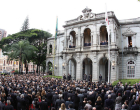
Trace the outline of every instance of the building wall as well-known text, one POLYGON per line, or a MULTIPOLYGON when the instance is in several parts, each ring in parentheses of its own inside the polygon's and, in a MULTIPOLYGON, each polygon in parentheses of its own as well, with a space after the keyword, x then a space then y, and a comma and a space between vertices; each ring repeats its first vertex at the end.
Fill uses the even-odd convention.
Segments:
MULTIPOLYGON (((105 46, 100 45, 101 39, 100 40, 101 33, 100 35, 100 30, 102 26, 106 26, 106 24, 104 20, 105 13, 93 14, 93 16, 89 18, 84 17, 84 15, 72 20, 66 21, 66 24, 62 27, 64 27, 64 32, 62 32, 58 35, 57 42, 57 46, 55 60, 54 64, 58 67, 55 70, 55 75, 59 75, 60 76, 65 74, 68 75, 68 74, 71 70, 70 69, 69 61, 75 61, 75 66, 76 67, 72 68, 76 70, 76 80, 79 80, 83 78, 83 63, 84 59, 89 58, 92 62, 92 81, 98 81, 99 79, 99 74, 102 74, 102 75, 105 79, 106 75, 101 73, 105 72, 105 66, 100 64, 101 59, 105 58, 110 61, 110 78, 111 82, 115 81, 116 80, 124 78, 127 79, 127 75, 128 61, 134 61, 135 63, 135 77, 133 78, 140 78, 139 71, 140 73, 140 68, 139 70, 140 64, 140 43, 139 45, 140 37, 140 28, 139 30, 140 24, 140 20, 139 18, 127 20, 118 20, 115 15, 114 12, 108 12, 110 28, 110 57, 109 59, 108 50, 108 46, 103 45, 105 46), (88 27, 90 30, 91 42, 91 46, 88 47, 84 47, 84 32, 88 27), (75 48, 69 48, 70 32, 74 31, 75 33, 76 43, 75 48), (132 47, 137 47, 137 49, 135 50, 129 50, 128 45, 128 36, 132 36, 132 47), (59 58, 62 54, 63 58, 63 59, 59 58), (62 40, 64 44, 64 45, 61 44, 62 40), (59 49, 58 47, 59 44, 59 49)), ((46 58, 47 62, 49 61, 53 61, 53 55, 52 57, 48 57, 46 58)), ((52 42, 52 37, 48 42, 52 42)), ((86 68, 86 71, 88 71, 88 68, 86 68)), ((129 79, 131 79, 130 76, 129 79)), ((84 9, 87 10, 89 9, 84 9)))

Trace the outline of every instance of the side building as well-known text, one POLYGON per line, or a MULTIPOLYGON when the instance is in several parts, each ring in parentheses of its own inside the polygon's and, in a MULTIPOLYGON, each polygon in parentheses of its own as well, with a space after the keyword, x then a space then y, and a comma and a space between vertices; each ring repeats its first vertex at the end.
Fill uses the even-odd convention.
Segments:
POLYGON ((72 75, 72 79, 80 80, 83 79, 84 74, 91 77, 91 81, 98 81, 100 73, 102 75, 104 82, 109 80, 112 82, 119 79, 127 79, 140 78, 140 44, 138 43, 140 39, 140 18, 129 19, 123 20, 118 20, 115 15, 113 11, 107 12, 110 26, 110 34, 108 40, 108 33, 106 28, 105 17, 105 13, 92 13, 92 9, 86 8, 82 11, 83 14, 76 18, 65 22, 67 23, 63 26, 65 31, 60 31, 58 34, 56 46, 54 47, 54 38, 48 39, 48 50, 52 47, 52 54, 47 53, 46 64, 47 65, 46 70, 48 70, 48 62, 54 63, 55 67, 55 75, 61 76, 65 74, 68 75, 68 73, 72 75), (110 44, 110 57, 108 57, 108 41, 110 44), (53 52, 54 48, 56 49, 55 59, 53 60, 54 55, 53 52), (110 61, 110 67, 107 66, 110 61), (107 73, 109 68, 110 74, 107 73))

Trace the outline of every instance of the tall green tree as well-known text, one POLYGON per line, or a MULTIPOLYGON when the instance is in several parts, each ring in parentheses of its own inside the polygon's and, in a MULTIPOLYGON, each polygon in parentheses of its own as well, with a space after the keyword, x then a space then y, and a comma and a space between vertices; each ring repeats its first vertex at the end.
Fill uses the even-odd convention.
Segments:
POLYGON ((28 66, 28 62, 29 63, 34 51, 37 49, 32 45, 30 45, 29 41, 27 41, 23 40, 25 41, 20 41, 17 43, 12 44, 11 47, 12 48, 9 48, 7 53, 8 55, 8 60, 18 60, 19 62, 19 73, 23 72, 22 71, 22 65, 24 62, 26 69, 26 73, 28 70, 27 71, 28 66))
MULTIPOLYGON (((19 32, 8 36, 9 37, 3 38, 0 42, 0 48, 2 48, 2 50, 4 54, 4 55, 8 55, 8 50, 11 46, 12 45, 19 42, 20 41, 24 40, 28 40, 30 44, 31 45, 35 46, 37 50, 35 50, 35 51, 30 59, 33 63, 37 65, 37 67, 44 66, 42 67, 44 67, 43 69, 47 68, 43 65, 45 64, 42 62, 46 61, 46 55, 48 50, 47 49, 47 39, 53 35, 48 32, 36 29, 27 29, 29 30, 19 32)), ((37 73, 38 72, 38 68, 37 69, 37 73)), ((40 69, 39 72, 40 74, 40 69)))
POLYGON ((25 31, 29 29, 29 20, 28 16, 27 16, 24 22, 22 28, 21 26, 21 31, 25 31))

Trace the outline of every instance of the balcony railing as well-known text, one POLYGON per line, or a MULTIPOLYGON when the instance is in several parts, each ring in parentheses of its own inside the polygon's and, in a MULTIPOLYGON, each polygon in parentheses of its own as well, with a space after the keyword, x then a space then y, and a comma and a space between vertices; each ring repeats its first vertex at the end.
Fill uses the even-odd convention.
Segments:
POLYGON ((138 50, 137 47, 124 47, 124 54, 136 54, 137 55, 138 54, 138 50))

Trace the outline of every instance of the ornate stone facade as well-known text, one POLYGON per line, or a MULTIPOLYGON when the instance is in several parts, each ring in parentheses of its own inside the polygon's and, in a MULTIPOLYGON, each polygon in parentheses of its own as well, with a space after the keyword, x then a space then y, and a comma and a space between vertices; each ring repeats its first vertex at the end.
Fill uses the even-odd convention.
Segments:
MULTIPOLYGON (((122 78, 129 79, 136 78, 140 78, 139 74, 140 70, 138 66, 140 66, 140 54, 139 56, 140 49, 140 45, 138 41, 140 40, 140 18, 133 19, 129 20, 118 20, 115 15, 112 11, 108 12, 108 16, 110 25, 110 31, 109 40, 108 39, 108 34, 106 29, 105 20, 105 13, 100 13, 96 14, 92 13, 92 9, 86 8, 82 11, 84 15, 81 15, 77 18, 72 20, 66 21, 66 24, 62 27, 64 27, 64 31, 59 31, 58 34, 56 46, 57 44, 57 46, 55 58, 55 66, 58 68, 55 68, 55 75, 71 74, 73 79, 80 80, 81 78, 82 80, 85 73, 88 76, 90 76, 92 81, 99 81, 99 77, 100 73, 103 77, 103 80, 107 81, 110 80, 111 82, 122 78), (110 59, 108 56, 108 45, 107 41, 111 41, 110 42, 110 59), (128 64, 130 60, 134 62, 134 64, 128 64), (110 67, 109 68, 108 63, 110 63, 110 67), (110 72, 107 71, 110 70, 110 72)), ((47 55, 46 63, 48 66, 48 61, 53 63, 53 56, 49 56, 49 52, 47 55)), ((54 41, 54 38, 50 38, 49 40, 48 38, 48 44, 54 41)), ((48 67, 46 68, 48 72, 48 67)), ((49 49, 49 44, 48 47, 49 49)))

